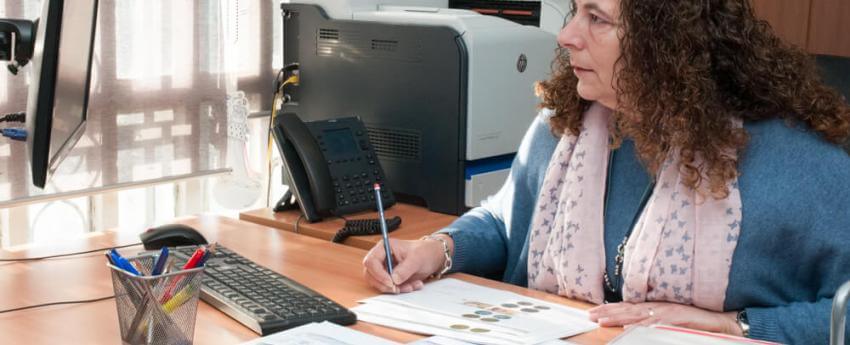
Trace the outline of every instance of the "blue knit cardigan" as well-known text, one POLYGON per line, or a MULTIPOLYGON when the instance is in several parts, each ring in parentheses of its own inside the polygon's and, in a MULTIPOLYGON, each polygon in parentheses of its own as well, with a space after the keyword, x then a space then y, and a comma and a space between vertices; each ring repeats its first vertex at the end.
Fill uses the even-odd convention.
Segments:
MULTIPOLYGON (((794 126, 778 119, 743 123, 751 138, 739 162, 739 186, 742 199, 742 221, 740 238, 734 254, 725 301, 725 311, 747 310, 752 338, 796 344, 827 343, 832 299, 836 289, 850 278, 850 155, 801 125, 794 126)), ((450 233, 455 243, 453 270, 502 280, 520 286, 527 286, 527 253, 529 245, 529 228, 534 207, 548 164, 558 140, 551 132, 546 113, 537 116, 524 138, 512 165, 509 177, 499 192, 440 231, 450 233)), ((639 208, 641 196, 650 180, 647 172, 638 159, 632 142, 627 141, 615 152, 611 167, 608 211, 605 220, 606 267, 611 275, 617 245, 621 242, 639 208)))

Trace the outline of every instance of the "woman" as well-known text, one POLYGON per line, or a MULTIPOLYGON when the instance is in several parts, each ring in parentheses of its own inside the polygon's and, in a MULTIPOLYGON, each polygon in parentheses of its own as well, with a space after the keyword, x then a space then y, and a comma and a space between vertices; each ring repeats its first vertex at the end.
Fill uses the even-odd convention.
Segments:
POLYGON ((562 50, 552 79, 539 85, 545 110, 538 116, 520 146, 508 180, 497 195, 431 237, 418 241, 391 241, 397 263, 392 278, 386 273, 380 244, 364 258, 366 280, 382 292, 408 292, 421 288, 424 279, 444 272, 446 267, 599 304, 590 311, 590 318, 603 326, 662 323, 789 343, 826 343, 832 296, 839 285, 850 278, 850 157, 838 145, 850 135, 850 110, 835 92, 822 85, 811 60, 801 51, 779 42, 765 23, 755 19, 748 0, 575 0, 574 15, 557 37, 562 50), (451 261, 444 254, 444 242, 451 261))

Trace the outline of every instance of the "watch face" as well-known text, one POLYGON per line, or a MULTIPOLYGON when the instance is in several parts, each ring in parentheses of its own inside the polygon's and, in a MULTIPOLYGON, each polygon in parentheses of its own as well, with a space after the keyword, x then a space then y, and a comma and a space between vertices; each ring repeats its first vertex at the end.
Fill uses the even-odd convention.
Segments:
POLYGON ((742 331, 742 335, 747 338, 749 334, 749 328, 748 319, 746 313, 746 311, 740 311, 736 316, 736 320, 742 331))

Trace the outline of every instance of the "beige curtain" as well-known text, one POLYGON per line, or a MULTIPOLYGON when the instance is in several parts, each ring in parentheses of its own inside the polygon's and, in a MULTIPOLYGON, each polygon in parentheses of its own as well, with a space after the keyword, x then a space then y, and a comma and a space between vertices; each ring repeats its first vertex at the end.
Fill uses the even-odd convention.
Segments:
MULTIPOLYGON (((81 140, 65 159, 44 190, 32 187, 25 144, 0 137, 0 207, 53 194, 98 189, 104 187, 181 177, 228 169, 227 146, 242 143, 228 139, 228 95, 243 94, 253 112, 269 108, 274 55, 274 16, 278 16, 276 1, 201 0, 100 0, 86 130, 81 140)), ((0 69, 0 114, 25 110, 28 84, 27 67, 17 77, 0 69)), ((39 15, 41 8, 39 0, 0 0, 0 17, 33 19, 39 15)))

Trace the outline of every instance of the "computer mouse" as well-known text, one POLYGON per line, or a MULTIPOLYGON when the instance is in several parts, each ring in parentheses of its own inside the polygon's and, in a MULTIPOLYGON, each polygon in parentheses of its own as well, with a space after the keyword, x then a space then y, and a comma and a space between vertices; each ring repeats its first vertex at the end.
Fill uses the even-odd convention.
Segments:
POLYGON ((208 243, 206 239, 195 229, 189 226, 182 224, 167 224, 149 229, 141 234, 140 237, 145 249, 150 250, 160 249, 165 246, 170 247, 189 245, 204 245, 208 243))

